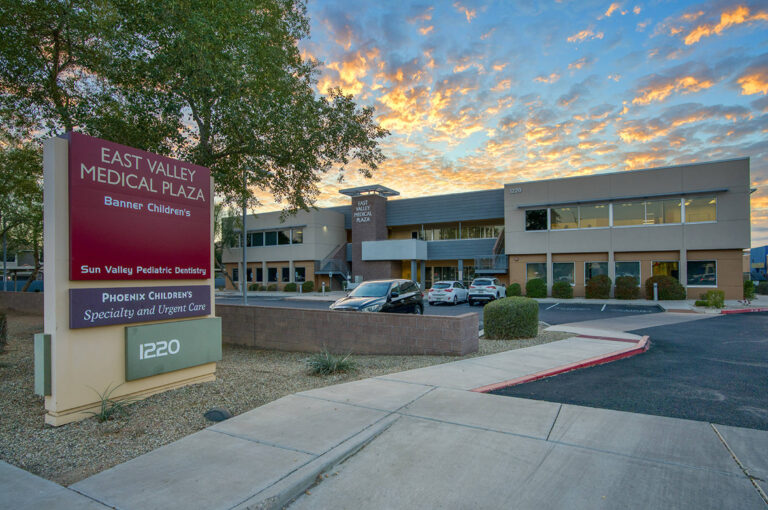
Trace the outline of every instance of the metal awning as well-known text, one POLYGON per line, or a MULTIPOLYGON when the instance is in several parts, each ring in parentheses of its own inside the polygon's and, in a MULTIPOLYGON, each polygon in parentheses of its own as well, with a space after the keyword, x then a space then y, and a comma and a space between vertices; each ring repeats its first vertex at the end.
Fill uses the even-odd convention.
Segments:
POLYGON ((613 202, 631 200, 672 197, 683 197, 697 195, 729 192, 729 188, 716 188, 712 189, 689 191, 668 193, 635 195, 608 197, 593 199, 573 201, 553 202, 517 205, 517 209, 526 209, 559 206, 565 206, 585 204, 613 202))
POLYGON ((378 184, 344 189, 339 191, 338 193, 353 197, 370 194, 374 194, 386 197, 401 195, 400 193, 392 189, 378 184))

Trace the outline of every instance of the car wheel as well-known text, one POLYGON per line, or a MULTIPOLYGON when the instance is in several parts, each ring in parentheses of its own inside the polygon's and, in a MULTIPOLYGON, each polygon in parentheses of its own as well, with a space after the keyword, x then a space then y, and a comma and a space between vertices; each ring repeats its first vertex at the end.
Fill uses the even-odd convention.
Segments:
POLYGON ((423 310, 422 306, 418 305, 415 305, 414 308, 414 314, 419 315, 423 315, 423 310))
POLYGON ((435 306, 435 302, 431 301, 428 302, 429 306, 435 306))
POLYGON ((458 302, 457 298, 458 297, 454 296, 452 301, 452 305, 456 306, 458 302))

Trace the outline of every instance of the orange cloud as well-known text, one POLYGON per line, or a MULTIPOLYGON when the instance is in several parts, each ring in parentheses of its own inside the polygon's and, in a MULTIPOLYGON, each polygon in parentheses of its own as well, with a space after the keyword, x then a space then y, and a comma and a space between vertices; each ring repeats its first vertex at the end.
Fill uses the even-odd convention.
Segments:
POLYGON ((472 19, 476 17, 477 14, 476 9, 470 9, 464 6, 462 6, 460 2, 455 2, 453 5, 458 11, 464 13, 466 17, 468 23, 471 23, 472 19))
POLYGON ((586 66, 592 64, 593 60, 587 57, 583 57, 573 62, 569 63, 568 68, 569 69, 581 69, 586 66))
POLYGON ((677 77, 658 81, 640 89, 637 96, 631 101, 634 104, 646 105, 656 101, 663 101, 674 92, 692 93, 712 87, 715 83, 711 80, 706 78, 701 78, 691 75, 677 77))
POLYGON ((481 40, 485 40, 487 39, 495 32, 496 28, 493 28, 486 32, 481 35, 481 40))
POLYGON ((492 88, 490 89, 493 91, 498 92, 509 89, 511 86, 511 80, 509 79, 505 79, 500 81, 492 88))
POLYGON ((605 33, 601 32, 595 33, 592 29, 588 28, 568 37, 567 41, 571 43, 580 42, 584 41, 588 39, 603 39, 605 33))
MULTIPOLYGON (((621 7, 620 3, 616 2, 612 3, 611 3, 609 7, 604 14, 605 17, 610 17, 614 12, 619 11, 621 7)), ((626 14, 626 11, 620 11, 622 15, 626 14)))
POLYGON ((552 73, 548 76, 541 75, 534 78, 534 81, 543 83, 547 83, 549 84, 554 83, 558 81, 560 77, 560 75, 556 73, 552 73))
POLYGON ((653 152, 633 152, 625 155, 624 163, 628 170, 635 169, 648 168, 660 164, 664 162, 664 158, 653 152))
POLYGON ((768 21, 768 11, 760 11, 752 13, 749 7, 744 5, 740 5, 721 12, 720 21, 716 24, 702 24, 695 27, 685 36, 684 41, 686 45, 691 45, 697 43, 703 38, 711 36, 716 34, 719 35, 724 31, 732 26, 759 21, 768 21))
POLYGON ((768 65, 760 68, 751 68, 744 74, 737 79, 737 83, 741 86, 741 94, 744 95, 763 94, 764 95, 768 94, 768 65))
POLYGON ((331 87, 340 87, 344 93, 357 95, 363 90, 364 84, 361 80, 366 76, 371 66, 374 59, 378 58, 380 53, 378 49, 374 48, 366 52, 360 51, 345 54, 343 60, 339 62, 331 62, 326 67, 336 72, 336 76, 331 76, 331 72, 325 75, 318 81, 318 90, 326 94, 331 87))
POLYGON ((638 5, 633 8, 633 13, 637 15, 642 11, 642 8, 638 5))
POLYGON ((433 31, 434 27, 434 25, 429 25, 431 26, 419 28, 419 31, 422 35, 426 35, 433 31))
POLYGON ((493 70, 498 71, 502 71, 508 64, 506 63, 502 63, 504 64, 494 64, 492 67, 493 70))

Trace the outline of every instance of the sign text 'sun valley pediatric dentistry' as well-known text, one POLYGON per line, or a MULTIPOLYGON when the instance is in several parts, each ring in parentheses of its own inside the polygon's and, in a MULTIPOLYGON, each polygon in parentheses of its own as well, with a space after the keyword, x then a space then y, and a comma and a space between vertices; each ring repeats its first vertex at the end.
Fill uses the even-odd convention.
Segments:
POLYGON ((71 280, 143 280, 206 279, 210 277, 211 242, 210 237, 210 203, 211 199, 210 172, 207 168, 76 133, 69 133, 70 276, 71 280))

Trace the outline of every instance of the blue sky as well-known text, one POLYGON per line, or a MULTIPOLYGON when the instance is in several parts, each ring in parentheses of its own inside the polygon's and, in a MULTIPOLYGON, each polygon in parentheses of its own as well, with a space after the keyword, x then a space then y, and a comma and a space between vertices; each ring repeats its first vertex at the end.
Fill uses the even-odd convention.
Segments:
POLYGON ((354 95, 359 103, 376 107, 378 121, 392 133, 382 144, 388 159, 369 181, 348 170, 343 184, 337 182, 338 172, 330 172, 322 184, 318 206, 347 203, 337 189, 376 182, 395 189, 407 197, 498 187, 510 182, 635 169, 750 156, 753 185, 759 189, 752 198, 753 246, 768 244, 768 2, 682 2, 660 1, 612 2, 581 0, 553 2, 452 1, 432 2, 325 0, 308 2, 312 36, 300 43, 303 53, 324 63, 317 88, 322 92, 335 85, 354 95))

